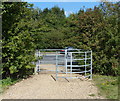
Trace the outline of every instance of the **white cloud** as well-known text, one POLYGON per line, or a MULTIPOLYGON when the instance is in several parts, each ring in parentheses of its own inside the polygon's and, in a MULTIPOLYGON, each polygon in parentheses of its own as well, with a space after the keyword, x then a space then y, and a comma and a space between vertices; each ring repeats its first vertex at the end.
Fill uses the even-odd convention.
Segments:
POLYGON ((65 15, 68 17, 71 13, 72 14, 74 13, 71 11, 65 11, 65 15))

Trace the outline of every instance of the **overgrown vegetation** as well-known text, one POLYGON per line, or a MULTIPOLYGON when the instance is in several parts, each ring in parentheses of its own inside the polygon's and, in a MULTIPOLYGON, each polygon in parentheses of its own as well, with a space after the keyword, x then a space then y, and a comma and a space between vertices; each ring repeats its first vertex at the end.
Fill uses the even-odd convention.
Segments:
POLYGON ((47 8, 42 11, 40 9, 37 17, 37 21, 38 27, 34 31, 36 43, 38 49, 45 48, 63 48, 68 46, 72 46, 79 49, 91 49, 93 52, 93 69, 94 73, 98 73, 108 75, 114 75, 114 76, 118 74, 118 61, 119 47, 120 35, 118 31, 118 24, 119 18, 118 20, 119 3, 104 3, 104 2, 98 7, 94 7, 94 9, 89 8, 91 9, 84 10, 80 9, 78 13, 74 14, 72 14, 68 17, 66 18, 64 14, 64 10, 57 7, 54 7, 50 9, 47 8))
POLYGON ((19 3, 15 2, 13 3, 3 3, 3 13, 2 17, 3 17, 2 23, 3 27, 2 33, 3 43, 3 53, 2 57, 3 56, 2 60, 3 64, 3 79, 4 79, 8 77, 15 79, 13 78, 22 78, 32 73, 32 70, 34 66, 31 62, 35 60, 34 55, 35 47, 33 35, 32 36, 31 30, 34 29, 34 26, 32 26, 34 19, 32 18, 31 17, 32 12, 30 8, 27 7, 32 7, 32 5, 31 4, 23 3, 19 3))
POLYGON ((3 91, 9 88, 9 86, 14 84, 21 80, 22 79, 13 79, 9 77, 5 78, 7 79, 2 79, 0 82, 0 93, 1 93, 5 92, 3 91))
POLYGON ((95 83, 99 90, 99 95, 106 97, 104 98, 113 99, 117 99, 118 97, 118 77, 109 76, 99 75, 93 75, 93 79, 95 83))
POLYGON ((118 75, 119 57, 120 49, 119 45, 120 39, 120 34, 118 31, 118 26, 119 20, 118 15, 120 10, 119 9, 120 2, 115 3, 101 2, 102 3, 98 6, 100 7, 94 7, 92 10, 91 8, 84 10, 81 8, 78 13, 74 14, 72 14, 68 17, 65 16, 64 9, 60 9, 59 7, 54 7, 50 9, 46 8, 44 10, 38 9, 34 9, 32 4, 29 4, 25 2, 5 2, 7 3, 2 3, 3 8, 2 13, 2 35, 3 33, 2 40, 3 44, 2 65, 2 75, 3 79, 9 80, 7 79, 9 78, 14 79, 23 78, 33 73, 33 69, 34 65, 31 63, 36 60, 34 56, 34 53, 36 49, 49 48, 63 48, 69 46, 70 46, 81 49, 89 49, 93 51, 93 72, 96 73, 107 75, 116 76, 118 75))

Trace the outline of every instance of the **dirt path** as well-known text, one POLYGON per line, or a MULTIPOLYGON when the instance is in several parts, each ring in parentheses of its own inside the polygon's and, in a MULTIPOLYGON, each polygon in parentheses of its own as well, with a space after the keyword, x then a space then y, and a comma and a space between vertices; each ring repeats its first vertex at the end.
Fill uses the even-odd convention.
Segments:
POLYGON ((51 75, 53 76, 56 74, 49 73, 45 74, 44 72, 43 74, 35 75, 27 79, 21 81, 12 86, 7 90, 5 92, 2 96, 4 99, 102 99, 103 97, 98 96, 98 92, 96 87, 95 87, 93 82, 91 81, 93 80, 83 80, 83 81, 79 79, 69 79, 69 83, 66 79, 61 78, 56 81, 51 77, 51 75))

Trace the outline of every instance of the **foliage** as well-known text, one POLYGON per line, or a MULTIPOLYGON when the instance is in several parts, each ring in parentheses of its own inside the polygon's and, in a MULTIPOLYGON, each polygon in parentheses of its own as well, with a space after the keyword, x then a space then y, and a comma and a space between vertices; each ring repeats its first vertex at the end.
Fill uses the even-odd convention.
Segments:
POLYGON ((30 74, 33 69, 31 69, 35 66, 30 62, 34 61, 34 51, 35 49, 34 40, 32 37, 31 29, 33 28, 32 25, 32 24, 34 21, 31 17, 31 10, 27 7, 31 7, 33 6, 26 3, 18 3, 16 2, 12 3, 8 2, 10 3, 3 3, 4 9, 3 7, 3 12, 4 12, 2 17, 3 17, 3 37, 3 57, 2 59, 3 63, 3 78, 9 77, 16 78, 20 78, 30 74), (29 69, 29 73, 28 71, 29 69))
POLYGON ((33 30, 34 35, 35 43, 36 44, 38 49, 42 48, 40 49, 46 48, 44 49, 51 48, 61 48, 63 39, 64 39, 64 34, 61 30, 61 28, 65 28, 63 26, 65 22, 64 21, 65 18, 64 11, 57 7, 54 7, 50 9, 47 8, 40 12, 38 16, 37 23, 36 23, 38 27, 35 27, 37 28, 33 30))
POLYGON ((8 89, 9 86, 14 84, 21 80, 22 79, 13 79, 9 77, 5 78, 7 79, 2 79, 0 82, 0 93, 2 93, 7 89, 8 89))
POLYGON ((38 8, 34 9, 32 4, 29 4, 25 2, 8 2, 2 4, 3 9, 2 13, 3 21, 2 19, 3 28, 2 32, 3 34, 3 55, 2 53, 3 59, 3 78, 10 77, 16 77, 14 78, 24 77, 32 73, 34 65, 31 63, 36 60, 34 56, 35 49, 54 48, 58 48, 58 49, 70 46, 81 49, 91 49, 93 52, 93 69, 94 73, 98 73, 108 75, 118 75, 119 57, 118 55, 120 51, 119 43, 120 41, 120 35, 118 31, 118 24, 119 20, 118 18, 119 4, 120 2, 114 3, 101 2, 100 6, 93 9, 90 8, 85 10, 81 9, 80 9, 78 13, 74 14, 72 14, 68 17, 66 17, 64 13, 64 9, 60 9, 60 8, 56 6, 50 9, 46 8, 42 10, 38 8))
POLYGON ((101 95, 109 99, 117 99, 118 97, 118 78, 117 77, 109 76, 97 75, 93 75, 93 79, 100 92, 98 93, 101 95))
POLYGON ((68 18, 72 20, 72 28, 74 28, 73 35, 74 36, 66 40, 71 43, 69 44, 77 48, 82 49, 91 49, 93 52, 93 67, 94 73, 97 73, 109 75, 118 75, 119 58, 118 53, 119 55, 119 47, 120 35, 118 31, 118 17, 119 3, 114 4, 110 3, 101 3, 100 7, 94 7, 94 9, 87 9, 86 11, 82 10, 80 10, 76 15, 72 15, 68 18), (114 9, 111 9, 112 8, 114 9))

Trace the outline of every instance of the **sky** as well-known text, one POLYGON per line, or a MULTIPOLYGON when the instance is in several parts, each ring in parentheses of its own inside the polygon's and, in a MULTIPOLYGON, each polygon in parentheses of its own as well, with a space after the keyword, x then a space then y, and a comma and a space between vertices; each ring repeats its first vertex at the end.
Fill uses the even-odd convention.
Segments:
POLYGON ((65 11, 65 15, 68 16, 70 16, 68 15, 72 13, 76 13, 82 8, 83 8, 84 5, 86 10, 86 8, 94 8, 94 6, 97 6, 101 3, 99 2, 27 2, 30 3, 34 4, 34 8, 40 8, 42 10, 45 8, 51 8, 55 6, 57 6, 61 8, 62 10, 62 7, 65 11))

